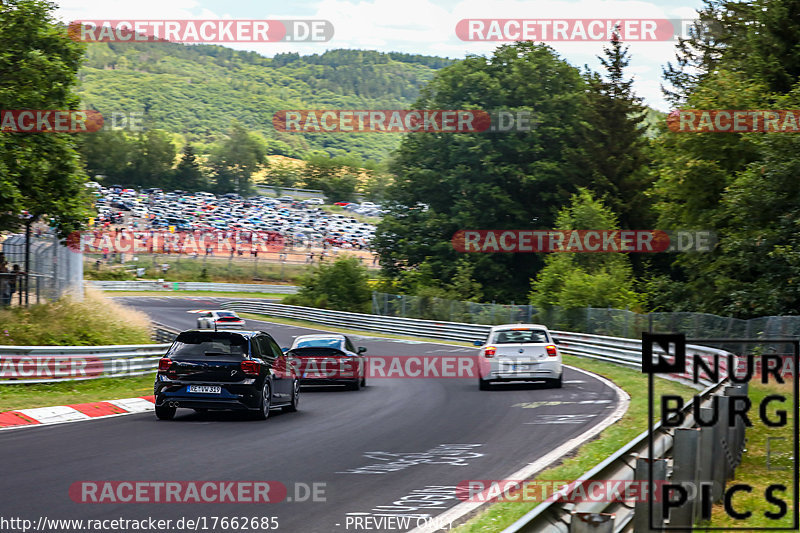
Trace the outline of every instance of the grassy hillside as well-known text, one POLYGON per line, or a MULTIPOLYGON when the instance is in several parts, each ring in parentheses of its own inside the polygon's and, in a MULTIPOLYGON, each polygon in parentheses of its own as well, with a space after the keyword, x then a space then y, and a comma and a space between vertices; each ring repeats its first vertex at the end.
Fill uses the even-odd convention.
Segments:
POLYGON ((80 73, 79 93, 86 107, 96 109, 108 117, 114 112, 144 112, 146 126, 181 134, 189 142, 210 143, 225 134, 234 120, 253 130, 261 132, 269 141, 271 153, 297 157, 313 150, 322 150, 332 155, 356 154, 365 159, 381 159, 400 142, 397 134, 291 134, 276 132, 271 123, 274 112, 282 109, 333 108, 405 108, 415 100, 421 87, 432 78, 436 70, 450 63, 448 59, 407 54, 354 50, 333 50, 320 55, 280 54, 270 59, 252 52, 241 52, 220 46, 161 43, 95 43, 88 46, 86 62, 80 73))

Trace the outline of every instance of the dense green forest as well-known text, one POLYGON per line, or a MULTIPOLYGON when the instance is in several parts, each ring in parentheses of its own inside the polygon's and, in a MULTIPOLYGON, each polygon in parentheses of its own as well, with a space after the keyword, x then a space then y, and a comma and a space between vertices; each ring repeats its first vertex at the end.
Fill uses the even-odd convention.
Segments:
POLYGON ((418 96, 421 87, 431 79, 437 70, 452 63, 449 59, 409 54, 354 50, 333 50, 317 55, 281 54, 268 58, 254 52, 238 51, 221 46, 165 43, 91 43, 86 48, 86 60, 79 72, 78 94, 85 106, 110 117, 112 113, 143 113, 145 127, 178 134, 204 152, 203 146, 223 139, 234 121, 265 138, 269 154, 300 157, 319 150, 331 156, 355 155, 364 159, 381 160, 400 143, 398 134, 301 134, 276 132, 271 122, 275 111, 290 109, 406 109, 418 96))
MULTIPOLYGON (((797 314, 800 309, 800 137, 785 132, 672 132, 663 123, 655 136, 648 131, 646 110, 634 92, 627 66, 636 61, 618 41, 606 46, 600 73, 579 71, 545 44, 521 43, 500 46, 488 57, 473 56, 440 70, 423 90, 418 105, 433 107, 502 107, 524 109, 535 106, 542 123, 533 131, 491 136, 476 134, 449 136, 422 133, 406 136, 390 166, 396 180, 388 195, 396 203, 375 234, 387 279, 384 290, 474 300, 520 301, 522 294, 539 307, 622 307, 650 311, 697 311, 745 318, 768 315, 797 314), (719 237, 711 253, 603 254, 459 253, 449 241, 458 229, 521 229, 709 229, 719 237)), ((800 0, 726 2, 706 0, 698 19, 719 25, 713 36, 696 29, 676 46, 676 58, 664 71, 665 92, 675 109, 798 109, 800 98, 800 0)))
MULTIPOLYGON (((645 311, 695 311, 740 317, 797 314, 800 307, 800 136, 779 132, 673 132, 634 92, 629 67, 637 63, 625 44, 613 38, 605 47, 599 72, 577 68, 547 45, 527 42, 500 45, 491 54, 450 61, 441 58, 340 50, 314 56, 286 54, 270 59, 221 47, 160 44, 84 45, 70 41, 48 12, 52 7, 34 0, 19 0, 2 27, 6 51, 0 62, 7 75, 0 83, 1 109, 39 109, 87 106, 105 112, 143 112, 146 129, 141 132, 101 131, 91 136, 7 134, 0 141, 0 230, 12 230, 45 216, 63 234, 80 227, 90 213, 82 185, 88 172, 135 185, 248 191, 253 175, 264 172, 275 184, 312 186, 340 199, 363 191, 389 208, 373 242, 382 259, 382 290, 479 301, 529 301, 540 307, 622 306, 645 311), (394 139, 382 134, 279 137, 271 127, 271 113, 279 108, 322 106, 535 111, 538 125, 529 131, 448 134, 416 133, 394 139), (635 254, 460 253, 450 242, 455 232, 467 229, 604 229, 710 230, 718 235, 712 252, 635 254), (307 165, 267 164, 268 155, 300 155, 307 165)), ((718 24, 716 35, 695 34, 677 44, 675 61, 664 70, 665 91, 674 109, 796 110, 800 104, 800 0, 705 1, 699 20, 718 24)))

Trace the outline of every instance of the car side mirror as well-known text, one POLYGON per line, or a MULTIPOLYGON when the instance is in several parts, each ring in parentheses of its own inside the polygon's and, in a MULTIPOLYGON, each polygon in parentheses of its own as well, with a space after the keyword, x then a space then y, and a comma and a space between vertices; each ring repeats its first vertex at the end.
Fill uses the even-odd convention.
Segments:
POLYGON ((557 345, 561 343, 560 342, 558 339, 553 338, 553 343, 557 345))
POLYGON ((478 340, 474 340, 476 341, 473 341, 473 345, 476 346, 481 346, 483 345, 483 341, 478 340))
POLYGON ((358 347, 357 350, 357 354, 359 354, 363 353, 367 351, 367 348, 365 347, 358 347))

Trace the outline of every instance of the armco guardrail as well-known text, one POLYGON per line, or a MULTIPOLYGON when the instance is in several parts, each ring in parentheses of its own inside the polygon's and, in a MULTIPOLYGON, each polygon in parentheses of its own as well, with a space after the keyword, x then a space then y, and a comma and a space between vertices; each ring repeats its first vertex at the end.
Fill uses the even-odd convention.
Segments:
POLYGON ((735 397, 747 397, 748 384, 730 385, 721 382, 707 388, 694 400, 687 403, 682 409, 683 423, 673 428, 666 428, 659 422, 653 426, 653 448, 649 449, 649 438, 647 432, 641 434, 548 501, 539 505, 503 531, 503 533, 577 533, 588 532, 621 533, 650 531, 651 524, 660 531, 666 524, 672 529, 690 531, 699 518, 701 506, 698 487, 706 483, 712 487, 711 500, 717 504, 722 498, 726 481, 733 479, 736 467, 740 464, 746 441, 744 422, 738 418, 735 426, 728 428, 728 410, 735 397), (575 501, 578 490, 585 494, 592 481, 612 480, 623 483, 620 493, 625 491, 624 483, 636 482, 647 484, 651 462, 653 470, 653 490, 646 493, 661 496, 661 483, 683 486, 689 496, 683 504, 670 509, 667 521, 662 515, 662 499, 654 498, 651 517, 648 498, 638 498, 634 505, 623 501, 575 501), (705 421, 711 419, 709 404, 719 402, 720 415, 714 425, 698 425, 693 416, 694 401, 699 401, 705 421))
POLYGON ((142 345, 89 346, 0 346, 0 384, 23 384, 140 375, 152 372, 157 368, 159 358, 166 352, 170 344, 148 344, 142 345))
MULTIPOLYGON (((561 492, 561 497, 541 504, 509 527, 504 533, 530 532, 535 533, 636 533, 650 530, 650 502, 638 501, 632 506, 620 498, 610 502, 586 501, 576 503, 575 492, 589 493, 585 486, 592 480, 612 480, 624 488, 626 482, 648 480, 650 463, 653 463, 654 483, 666 481, 695 488, 702 483, 711 483, 713 500, 720 501, 726 480, 732 479, 745 445, 745 428, 740 419, 734 429, 726 426, 728 404, 733 396, 747 396, 747 385, 724 386, 728 370, 724 363, 728 357, 719 357, 722 381, 714 384, 706 380, 695 386, 704 389, 697 397, 702 409, 710 402, 718 402, 721 412, 714 426, 696 427, 692 412, 695 400, 688 402, 682 410, 684 421, 678 428, 667 428, 658 423, 654 425, 653 448, 649 448, 649 436, 645 431, 561 492)), ((297 318, 327 325, 448 340, 468 341, 485 338, 491 326, 398 318, 284 305, 267 302, 231 301, 222 305, 229 309, 281 317, 297 318)), ((561 349, 568 354, 607 361, 634 368, 641 368, 642 354, 642 340, 558 331, 553 331, 561 349)), ((699 516, 701 501, 693 496, 685 504, 670 510, 669 526, 691 528, 699 516)), ((687 361, 692 361, 694 355, 701 356, 712 368, 714 356, 728 356, 726 351, 699 345, 686 345, 687 361)), ((659 502, 654 502, 653 525, 660 528, 664 525, 659 502)), ((689 372, 668 376, 691 384, 689 372)))
MULTIPOLYGON (((221 307, 237 311, 264 314, 279 317, 299 319, 336 327, 361 329, 368 331, 424 337, 434 339, 461 341, 469 341, 485 339, 491 327, 487 325, 446 322, 365 314, 286 305, 268 302, 238 300, 222 303, 221 307)), ((602 360, 634 368, 641 368, 641 340, 620 338, 559 331, 553 331, 554 336, 559 340, 561 350, 567 354, 602 360)), ((716 354, 725 354, 721 350, 698 346, 687 346, 687 354, 701 355, 709 361, 716 354)), ((692 377, 687 374, 677 374, 673 378, 687 380, 692 377)))
POLYGON ((180 331, 181 330, 168 326, 155 322, 151 322, 153 326, 153 337, 156 342, 163 343, 172 343, 177 336, 180 331))
POLYGON ((477 339, 484 338, 489 330, 489 326, 474 324, 466 324, 391 317, 286 305, 248 300, 223 302, 220 307, 238 311, 266 314, 274 316, 312 321, 316 323, 346 328, 353 328, 386 333, 412 335, 447 340, 471 341, 477 339))
POLYGON ((153 338, 159 344, 98 346, 0 346, 0 384, 25 384, 141 375, 155 371, 161 358, 179 332, 176 328, 153 322, 153 338))
POLYGON ((90 287, 106 291, 197 291, 271 293, 280 294, 295 294, 299 290, 297 286, 286 285, 248 284, 200 282, 138 281, 117 281, 89 280, 85 282, 90 287))
MULTIPOLYGON (((681 411, 685 421, 677 428, 666 428, 659 422, 653 426, 653 448, 649 449, 649 436, 645 431, 548 501, 539 505, 506 529, 502 533, 582 533, 586 532, 621 533, 650 531, 650 525, 660 529, 667 524, 671 528, 689 532, 700 516, 699 486, 705 483, 712 485, 711 498, 714 503, 721 501, 726 481, 732 479, 736 468, 740 462, 746 441, 744 423, 739 419, 735 427, 728 427, 727 423, 729 406, 733 397, 747 397, 747 384, 728 386, 721 382, 706 389, 697 397, 703 411, 713 401, 719 402, 720 414, 715 425, 699 426, 693 418, 694 400, 687 403, 681 411), (670 509, 667 522, 662 515, 662 499, 654 497, 652 513, 648 499, 639 497, 633 505, 619 497, 617 501, 581 501, 577 497, 578 491, 587 495, 592 481, 609 480, 622 483, 617 493, 625 493, 625 483, 636 482, 647 484, 650 464, 652 462, 654 490, 646 493, 660 495, 659 483, 682 485, 688 492, 695 492, 684 504, 670 509)), ((703 419, 711 419, 707 412, 703 419)), ((644 490, 636 490, 640 496, 644 490)))

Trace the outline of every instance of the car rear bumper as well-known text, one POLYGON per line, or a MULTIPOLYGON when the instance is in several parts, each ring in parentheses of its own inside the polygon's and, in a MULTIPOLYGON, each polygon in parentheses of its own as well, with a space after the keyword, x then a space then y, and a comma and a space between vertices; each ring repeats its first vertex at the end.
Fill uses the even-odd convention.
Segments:
POLYGON ((561 373, 540 371, 538 372, 520 372, 510 373, 506 372, 502 373, 491 373, 487 376, 483 376, 483 379, 495 381, 529 381, 558 379, 561 373))
POLYGON ((240 410, 247 410, 258 409, 257 405, 253 406, 246 404, 239 400, 221 399, 208 399, 183 397, 173 396, 175 397, 165 396, 156 400, 156 406, 167 405, 183 408, 200 409, 240 410))
POLYGON ((513 363, 507 363, 493 362, 490 367, 481 369, 480 377, 486 380, 509 381, 524 381, 558 379, 562 374, 562 364, 557 361, 543 361, 535 364, 529 363, 515 363, 517 368, 514 368, 513 363))
POLYGON ((171 391, 167 388, 175 388, 175 383, 160 388, 155 395, 155 404, 159 406, 176 402, 178 407, 238 410, 258 409, 260 401, 260 391, 253 387, 239 385, 237 391, 233 392, 224 385, 220 394, 190 393, 186 391, 186 383, 182 384, 178 390, 171 391))
POLYGON ((298 380, 300 384, 305 386, 324 385, 342 385, 351 384, 357 381, 361 381, 361 378, 299 378, 298 380))

